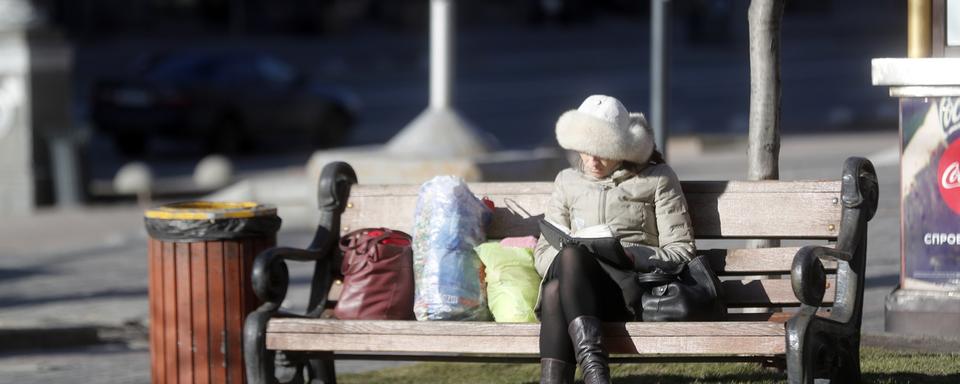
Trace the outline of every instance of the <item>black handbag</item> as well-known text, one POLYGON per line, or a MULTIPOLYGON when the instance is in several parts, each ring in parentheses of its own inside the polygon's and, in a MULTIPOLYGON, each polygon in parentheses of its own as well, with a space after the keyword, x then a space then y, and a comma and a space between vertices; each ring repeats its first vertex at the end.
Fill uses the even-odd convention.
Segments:
POLYGON ((687 263, 676 268, 658 268, 650 273, 642 273, 637 276, 638 283, 646 289, 641 299, 643 321, 720 321, 726 316, 726 307, 722 300, 723 296, 721 284, 704 256, 698 256, 687 263))

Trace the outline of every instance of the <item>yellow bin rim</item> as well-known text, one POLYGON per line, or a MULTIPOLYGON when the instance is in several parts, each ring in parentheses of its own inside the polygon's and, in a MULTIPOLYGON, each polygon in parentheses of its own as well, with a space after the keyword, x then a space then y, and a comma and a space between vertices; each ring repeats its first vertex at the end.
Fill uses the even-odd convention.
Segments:
POLYGON ((205 220, 251 218, 255 217, 276 215, 276 207, 272 205, 253 202, 222 202, 200 201, 190 201, 163 205, 146 211, 144 216, 149 219, 170 220, 205 220))

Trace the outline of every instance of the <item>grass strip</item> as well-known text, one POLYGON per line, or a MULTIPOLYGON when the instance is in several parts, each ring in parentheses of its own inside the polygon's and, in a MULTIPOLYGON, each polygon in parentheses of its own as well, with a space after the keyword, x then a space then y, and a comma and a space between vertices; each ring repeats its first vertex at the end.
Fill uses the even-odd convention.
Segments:
MULTIPOLYGON (((413 384, 432 383, 538 383, 539 366, 532 364, 449 363, 420 363, 359 374, 338 375, 338 383, 409 383, 413 384)), ((618 364, 611 366, 614 381, 618 383, 658 383, 663 384, 696 383, 730 383, 751 384, 786 383, 786 374, 754 363, 649 363, 645 364, 618 364)), ((896 351, 870 347, 862 348, 861 365, 864 382, 880 384, 907 383, 953 384, 960 383, 960 353, 943 354, 896 351)))

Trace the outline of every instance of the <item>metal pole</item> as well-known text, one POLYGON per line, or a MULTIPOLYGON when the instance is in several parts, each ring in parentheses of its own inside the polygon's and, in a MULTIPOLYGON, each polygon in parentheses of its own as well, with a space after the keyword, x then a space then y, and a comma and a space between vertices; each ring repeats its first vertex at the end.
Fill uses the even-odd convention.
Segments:
POLYGON ((454 5, 452 0, 431 0, 430 13, 430 107, 434 109, 445 109, 450 107, 452 94, 451 83, 453 68, 452 48, 453 44, 453 27, 452 18, 454 5))
POLYGON ((669 30, 670 8, 670 0, 651 0, 651 43, 650 54, 651 66, 650 109, 649 113, 651 117, 650 121, 654 134, 656 146, 666 158, 666 141, 669 133, 667 124, 668 98, 666 85, 668 80, 669 30))
POLYGON ((915 58, 930 57, 932 50, 932 0, 908 0, 908 57, 915 58))
POLYGON ((386 151, 397 154, 435 158, 448 157, 475 157, 489 152, 496 144, 485 138, 467 121, 457 113, 453 106, 454 38, 454 28, 455 0, 430 0, 430 91, 428 107, 389 141, 386 146, 386 151), (437 146, 436 142, 444 142, 443 146, 437 146))
POLYGON ((82 200, 80 185, 79 172, 77 168, 77 161, 76 144, 72 137, 65 135, 59 135, 50 138, 49 142, 50 146, 51 162, 53 166, 53 173, 55 197, 57 205, 63 207, 71 207, 79 205, 82 200))

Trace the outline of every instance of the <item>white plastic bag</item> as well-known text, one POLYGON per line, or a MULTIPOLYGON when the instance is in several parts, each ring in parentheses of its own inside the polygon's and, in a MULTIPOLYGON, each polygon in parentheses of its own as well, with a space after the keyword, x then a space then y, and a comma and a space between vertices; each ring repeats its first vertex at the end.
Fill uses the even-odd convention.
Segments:
POLYGON ((491 212, 469 189, 462 179, 451 176, 438 176, 423 184, 420 189, 416 208, 413 241, 415 289, 414 314, 418 320, 462 320, 485 321, 491 320, 492 316, 488 310, 482 276, 483 266, 474 248, 485 240, 484 226, 491 219, 491 212))

